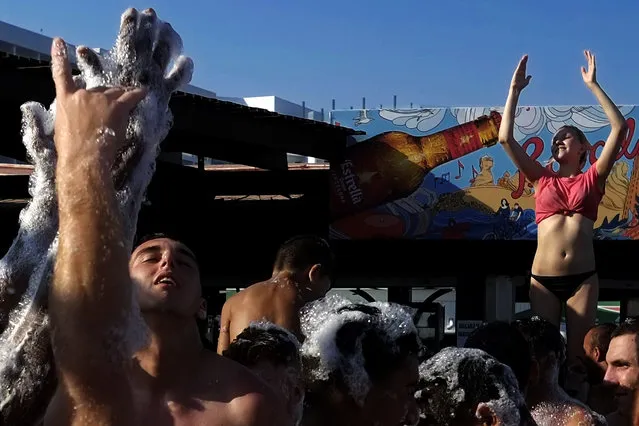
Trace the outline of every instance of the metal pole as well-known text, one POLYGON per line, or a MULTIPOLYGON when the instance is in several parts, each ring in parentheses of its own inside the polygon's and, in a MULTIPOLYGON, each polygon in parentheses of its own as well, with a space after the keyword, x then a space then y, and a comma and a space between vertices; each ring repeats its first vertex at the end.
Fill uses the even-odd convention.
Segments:
POLYGON ((397 107, 397 95, 394 95, 393 98, 393 109, 396 109, 397 107))

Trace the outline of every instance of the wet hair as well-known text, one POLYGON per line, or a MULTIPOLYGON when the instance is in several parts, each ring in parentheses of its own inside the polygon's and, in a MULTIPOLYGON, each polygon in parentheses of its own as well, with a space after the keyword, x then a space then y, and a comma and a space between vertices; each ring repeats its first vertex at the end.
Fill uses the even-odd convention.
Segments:
POLYGON ((475 420, 476 407, 481 403, 485 403, 495 410, 504 424, 519 424, 518 419, 529 419, 530 415, 518 386, 517 380, 509 367, 499 362, 490 355, 479 349, 445 348, 420 366, 420 385, 416 397, 420 406, 422 418, 420 425, 452 426, 475 420))
POLYGON ((611 340, 617 337, 628 335, 636 335, 637 350, 637 354, 639 355, 639 317, 629 317, 614 330, 611 336, 611 340))
POLYGON ((337 327, 328 332, 326 327, 319 327, 307 336, 302 351, 305 378, 309 392, 309 401, 324 394, 327 386, 333 386, 352 396, 358 403, 362 403, 372 384, 378 384, 402 366, 402 362, 412 356, 419 358, 422 352, 422 346, 410 316, 407 312, 404 319, 391 313, 401 309, 396 306, 377 302, 366 304, 355 304, 349 302, 329 313, 325 322, 330 330, 332 323, 337 327), (399 324, 406 321, 411 323, 403 327, 399 324))
MULTIPOLYGON (((555 133, 552 138, 552 144, 561 132, 568 130, 583 144, 588 148, 589 142, 585 134, 582 130, 575 126, 571 125, 564 125, 558 129, 555 133)), ((587 148, 582 154, 580 158, 580 169, 584 167, 586 163, 589 150, 587 148)), ((555 162, 554 158, 551 156, 550 161, 549 159, 548 164, 551 164, 555 162)))
POLYGON ((483 325, 473 331, 467 339, 464 346, 466 348, 471 348, 480 349, 492 356, 501 363, 506 365, 511 368, 519 384, 519 389, 523 391, 526 388, 530 374, 532 359, 531 349, 529 344, 521 332, 513 325, 509 323, 501 321, 494 321, 483 325))
MULTIPOLYGON (((354 354, 357 338, 361 336, 361 346, 365 369, 372 381, 377 382, 384 379, 395 370, 398 364, 407 357, 412 355, 418 357, 421 352, 417 334, 410 333, 401 335, 389 345, 389 336, 384 332, 374 327, 368 327, 361 322, 351 322, 345 324, 338 332, 336 336, 337 345, 341 352, 348 355, 354 354)), ((362 304, 354 304, 340 308, 339 312, 350 311, 359 311, 374 317, 381 315, 381 311, 375 307, 362 304)))
POLYGON ((288 331, 274 324, 265 322, 253 323, 248 327, 242 331, 223 353, 224 356, 233 360, 249 368, 251 368, 261 362, 266 362, 276 366, 301 366, 301 361, 299 353, 299 343, 296 337, 288 331))
POLYGON ((591 328, 590 338, 588 343, 591 348, 598 348, 601 353, 605 355, 608 350, 610 342, 612 335, 615 330, 617 326, 612 323, 603 323, 591 328))
POLYGON ((301 235, 292 238, 283 243, 280 247, 277 253, 274 265, 274 270, 279 271, 286 270, 294 273, 303 271, 316 264, 321 264, 321 274, 332 278, 334 270, 334 256, 328 243, 323 238, 312 235, 301 235))
POLYGON ((538 316, 534 316, 530 318, 514 321, 513 324, 523 335, 530 345, 532 356, 538 361, 551 354, 555 355, 559 365, 563 364, 566 358, 566 344, 558 328, 548 321, 538 316))

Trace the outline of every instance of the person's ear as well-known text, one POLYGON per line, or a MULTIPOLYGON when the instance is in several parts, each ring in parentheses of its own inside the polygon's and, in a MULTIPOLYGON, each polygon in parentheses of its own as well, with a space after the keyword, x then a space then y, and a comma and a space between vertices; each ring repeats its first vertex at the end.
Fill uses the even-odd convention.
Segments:
POLYGON ((203 297, 200 302, 200 306, 199 306, 197 314, 197 318, 201 320, 206 320, 207 318, 207 303, 206 301, 203 297))
POLYGON ((311 283, 317 282, 321 279, 322 275, 322 268, 321 264, 314 264, 309 270, 308 274, 308 278, 311 283))
POLYGON ((597 362, 601 362, 605 361, 605 354, 602 354, 602 352, 598 347, 594 347, 592 351, 594 359, 598 360, 597 361, 597 362))
POLYGON ((476 417, 479 421, 481 425, 486 426, 495 426, 500 424, 499 420, 494 410, 484 402, 478 404, 475 414, 476 417))

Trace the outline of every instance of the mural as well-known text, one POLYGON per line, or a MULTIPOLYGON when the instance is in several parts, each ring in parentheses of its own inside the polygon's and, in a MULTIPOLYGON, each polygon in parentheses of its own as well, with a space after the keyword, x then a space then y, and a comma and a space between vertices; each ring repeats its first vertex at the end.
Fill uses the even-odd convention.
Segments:
MULTIPOLYGON (((501 108, 439 108, 414 110, 354 110, 334 111, 330 114, 332 123, 363 130, 367 135, 358 137, 348 149, 345 160, 331 164, 331 239, 401 238, 414 239, 485 239, 536 240, 534 189, 512 163, 496 140, 495 126, 499 127, 501 108)), ((595 230, 595 239, 639 239, 639 164, 635 162, 639 149, 639 142, 634 136, 636 121, 639 117, 639 108, 623 105, 620 109, 627 121, 629 130, 620 153, 606 184, 605 194, 600 204, 595 230)), ((545 165, 551 156, 550 142, 555 131, 565 125, 573 125, 582 129, 593 146, 584 170, 596 160, 609 133, 608 121, 599 106, 568 106, 564 107, 519 107, 516 114, 514 136, 532 158, 545 165)))

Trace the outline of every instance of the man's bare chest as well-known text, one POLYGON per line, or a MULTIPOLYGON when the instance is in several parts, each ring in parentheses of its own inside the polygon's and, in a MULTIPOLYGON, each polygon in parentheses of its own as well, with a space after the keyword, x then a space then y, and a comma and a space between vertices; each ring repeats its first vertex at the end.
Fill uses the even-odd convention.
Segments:
POLYGON ((237 425, 229 415, 228 404, 222 401, 215 401, 205 400, 185 392, 178 393, 174 392, 160 393, 137 389, 135 393, 136 405, 141 425, 168 426, 233 426, 237 425))

